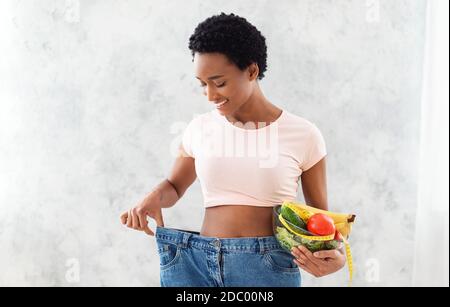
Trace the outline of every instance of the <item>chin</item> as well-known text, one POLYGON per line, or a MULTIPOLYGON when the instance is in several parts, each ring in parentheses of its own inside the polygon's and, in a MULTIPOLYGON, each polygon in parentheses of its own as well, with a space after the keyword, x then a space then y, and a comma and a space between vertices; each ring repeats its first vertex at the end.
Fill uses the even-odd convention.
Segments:
POLYGON ((217 111, 222 115, 228 115, 230 113, 229 108, 230 106, 225 107, 227 108, 216 108, 217 111))

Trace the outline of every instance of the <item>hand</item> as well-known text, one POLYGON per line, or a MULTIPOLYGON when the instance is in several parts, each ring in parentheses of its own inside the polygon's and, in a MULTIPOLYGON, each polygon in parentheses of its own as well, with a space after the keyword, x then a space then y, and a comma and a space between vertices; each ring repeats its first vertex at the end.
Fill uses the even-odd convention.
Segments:
POLYGON ((123 213, 120 217, 122 223, 128 227, 136 230, 143 231, 150 236, 154 236, 154 232, 148 227, 147 215, 152 218, 156 221, 157 226, 163 227, 164 225, 161 208, 154 199, 150 196, 148 196, 137 206, 123 213))
POLYGON ((324 250, 313 253, 303 246, 299 246, 297 247, 293 247, 291 251, 295 258, 294 262, 302 269, 316 277, 321 277, 335 272, 341 269, 345 265, 346 259, 343 251, 337 249, 331 250, 324 250))

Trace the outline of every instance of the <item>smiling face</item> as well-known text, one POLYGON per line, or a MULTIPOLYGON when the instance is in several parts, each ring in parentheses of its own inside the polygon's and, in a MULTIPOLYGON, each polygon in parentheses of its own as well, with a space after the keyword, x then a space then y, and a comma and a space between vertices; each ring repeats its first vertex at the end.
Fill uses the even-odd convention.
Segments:
POLYGON ((223 115, 232 114, 248 101, 253 92, 258 73, 258 68, 256 64, 252 64, 246 69, 242 71, 224 55, 220 53, 195 53, 194 60, 196 77, 203 88, 203 93, 211 103, 214 103, 219 112, 223 115))

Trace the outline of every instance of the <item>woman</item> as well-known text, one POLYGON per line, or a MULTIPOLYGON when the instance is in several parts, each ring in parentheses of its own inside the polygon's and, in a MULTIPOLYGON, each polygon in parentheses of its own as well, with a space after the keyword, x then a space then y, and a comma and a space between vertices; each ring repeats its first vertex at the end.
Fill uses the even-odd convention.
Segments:
POLYGON ((345 256, 341 250, 322 251, 314 254, 303 248, 294 248, 291 254, 282 249, 273 235, 272 222, 272 208, 286 200, 295 200, 300 179, 306 202, 322 209, 328 209, 326 188, 325 145, 320 130, 307 120, 281 109, 266 99, 258 83, 264 76, 267 58, 265 39, 255 27, 239 16, 222 14, 207 19, 198 25, 189 41, 197 78, 204 89, 204 94, 215 107, 213 111, 198 116, 191 121, 184 132, 178 155, 169 177, 159 184, 140 204, 121 215, 122 224, 153 236, 154 232, 148 227, 147 216, 155 219, 157 224, 156 235, 161 264, 161 286, 300 286, 301 280, 299 267, 317 277, 333 273, 345 265, 345 256), (201 183, 206 210, 200 233, 164 228, 161 208, 169 208, 179 200, 198 176, 201 183))

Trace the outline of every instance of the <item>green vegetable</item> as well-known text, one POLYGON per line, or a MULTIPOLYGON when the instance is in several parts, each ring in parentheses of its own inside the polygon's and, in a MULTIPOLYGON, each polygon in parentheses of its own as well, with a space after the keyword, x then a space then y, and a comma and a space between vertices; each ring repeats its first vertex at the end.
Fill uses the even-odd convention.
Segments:
POLYGON ((312 252, 317 252, 315 251, 323 250, 325 245, 323 241, 318 241, 306 240, 309 241, 304 243, 306 244, 302 244, 312 252))
POLYGON ((337 249, 339 247, 340 243, 340 242, 336 240, 332 240, 330 241, 326 241, 325 244, 324 249, 328 250, 337 249))
POLYGON ((305 229, 306 229, 306 225, 305 221, 298 216, 293 210, 286 206, 284 204, 281 208, 281 214, 284 219, 288 221, 292 224, 300 228, 305 229))
POLYGON ((275 212, 275 217, 274 232, 277 239, 282 248, 287 249, 285 250, 290 251, 293 247, 301 245, 305 247, 312 252, 323 250, 336 249, 339 245, 339 240, 321 241, 310 240, 299 236, 287 229, 285 227, 278 219, 278 214, 282 213, 281 214, 285 220, 289 222, 292 231, 309 236, 312 236, 313 234, 306 230, 306 225, 304 221, 291 209, 284 206, 280 206, 275 212))
POLYGON ((295 240, 294 239, 294 235, 289 232, 288 230, 283 227, 276 227, 276 232, 275 234, 277 239, 281 246, 289 251, 293 248, 292 247, 300 245, 300 243, 295 240))
MULTIPOLYGON (((278 241, 282 247, 289 251, 293 248, 292 247, 301 245, 305 247, 312 252, 315 252, 320 250, 327 249, 327 242, 310 240, 297 236, 289 232, 285 227, 276 227, 275 235, 278 241)), ((327 241, 330 242, 332 241, 327 241)))

